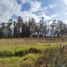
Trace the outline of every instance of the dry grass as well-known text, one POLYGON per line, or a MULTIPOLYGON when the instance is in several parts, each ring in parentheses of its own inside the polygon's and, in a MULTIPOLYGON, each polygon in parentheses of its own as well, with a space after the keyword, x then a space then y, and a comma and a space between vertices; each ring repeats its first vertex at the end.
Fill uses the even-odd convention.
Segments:
MULTIPOLYGON (((43 39, 45 38, 41 39, 31 38, 27 38, 21 39, 23 38, 15 39, 17 38, 13 39, 0 39, 0 51, 9 50, 15 50, 21 48, 28 48, 32 47, 41 48, 49 47, 49 45, 55 46, 59 46, 59 45, 61 42, 61 38, 59 39, 60 38, 53 39, 55 38, 51 39, 50 38, 46 39, 43 39)), ((67 43, 65 38, 64 43, 65 45, 67 43)))
MULTIPOLYGON (((41 50, 43 50, 47 48, 49 49, 50 48, 56 48, 60 47, 60 44, 62 40, 62 38, 45 38, 47 39, 43 38, 42 39, 40 38, 36 39, 38 38, 22 38, 24 39, 20 38, 19 39, 13 38, 15 39, 11 38, 13 39, 0 39, 0 51, 10 51, 19 50, 23 49, 23 50, 31 48, 37 48, 41 50)), ((34 64, 36 60, 40 57, 42 57, 42 54, 32 54, 34 53, 30 54, 32 53, 28 54, 22 57, 10 57, 0 58, 0 67, 30 67, 34 67, 34 64), (29 66, 22 66, 24 65, 28 65, 29 66), (30 66, 29 65, 30 63, 32 65, 30 66), (27 63, 28 63, 29 64, 27 64, 27 63)), ((66 37, 63 42, 63 45, 67 45, 67 41, 66 43, 67 39, 66 37)))

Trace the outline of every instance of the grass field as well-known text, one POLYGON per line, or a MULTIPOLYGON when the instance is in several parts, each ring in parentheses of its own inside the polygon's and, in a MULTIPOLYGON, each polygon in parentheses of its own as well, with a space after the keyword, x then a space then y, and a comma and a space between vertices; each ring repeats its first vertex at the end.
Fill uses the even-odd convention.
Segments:
MULTIPOLYGON (((46 59, 50 54, 50 52, 52 57, 53 53, 55 55, 56 53, 59 57, 59 54, 61 57, 60 51, 59 53, 60 49, 61 48, 62 48, 61 44, 63 44, 65 47, 67 44, 67 38, 64 38, 63 42, 62 43, 62 38, 37 38, 39 39, 35 38, 25 38, 21 39, 23 38, 17 38, 19 39, 13 38, 15 39, 0 39, 0 67, 44 67, 42 66, 45 64, 40 64, 42 65, 38 66, 40 63, 38 63, 39 59, 42 59, 45 55, 46 59), (36 64, 37 66, 35 66, 36 64)), ((62 59, 66 59, 67 59, 67 55, 66 50, 67 52, 66 47, 64 52, 61 52, 64 54, 64 58, 62 59)), ((67 63, 67 61, 65 60, 65 66, 63 67, 66 67, 67 63)), ((49 66, 49 64, 47 67, 51 67, 53 66, 49 66)), ((60 62, 59 60, 58 62, 60 62)), ((60 67, 62 67, 61 65, 60 67)), ((44 66, 45 67, 47 66, 44 66)))
MULTIPOLYGON (((14 50, 24 48, 22 49, 33 47, 38 48, 42 48, 49 47, 49 44, 51 48, 52 47, 55 46, 53 47, 58 46, 59 46, 61 42, 62 39, 60 38, 48 38, 46 39, 42 38, 44 39, 38 38, 40 39, 34 38, 28 38, 20 39, 22 38, 18 39, 14 38, 16 39, 0 39, 0 51, 9 50, 14 50), (51 45, 52 45, 52 46, 51 46, 51 45)), ((67 39, 65 39, 63 43, 66 44, 67 43, 67 39)))

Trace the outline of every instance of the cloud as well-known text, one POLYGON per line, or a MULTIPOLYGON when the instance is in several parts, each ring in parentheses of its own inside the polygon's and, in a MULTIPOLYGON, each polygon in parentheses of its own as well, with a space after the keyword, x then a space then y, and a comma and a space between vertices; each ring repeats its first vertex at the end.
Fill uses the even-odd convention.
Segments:
POLYGON ((41 8, 41 3, 37 1, 33 1, 35 2, 31 1, 31 7, 30 12, 36 12, 40 10, 41 8))
POLYGON ((31 1, 32 0, 16 0, 18 4, 23 4, 31 1))
POLYGON ((19 11, 19 7, 15 1, 16 0, 1 0, 0 3, 0 22, 4 22, 2 21, 6 22, 5 21, 7 22, 8 18, 9 20, 10 18, 15 12, 19 11))
POLYGON ((20 4, 18 4, 17 0, 1 0, 0 3, 0 23, 3 22, 8 22, 8 21, 11 17, 15 15, 16 16, 21 16, 24 20, 28 20, 29 18, 34 17, 37 23, 38 21, 39 23, 39 17, 43 17, 42 16, 46 19, 50 19, 50 17, 46 15, 47 9, 46 11, 47 7, 43 7, 42 9, 41 2, 34 0, 36 1, 28 0, 19 0, 19 2, 20 4), (31 6, 31 8, 27 11, 21 11, 22 5, 25 3, 29 3, 31 6), (34 12, 38 12, 39 10, 40 14, 38 17, 38 15, 33 13, 34 12), (21 2, 22 3, 20 3, 20 2, 21 2))
POLYGON ((65 21, 63 22, 67 24, 67 20, 63 20, 65 21))
POLYGON ((67 12, 65 12, 64 15, 67 15, 67 12))
POLYGON ((34 17, 37 23, 38 22, 39 22, 40 17, 44 17, 46 19, 52 19, 53 17, 53 19, 57 18, 58 19, 63 18, 67 18, 66 14, 67 16, 67 6, 66 8, 67 4, 67 0, 60 0, 60 5, 58 2, 59 0, 57 2, 57 5, 53 3, 54 4, 48 4, 48 6, 43 5, 45 6, 43 8, 42 5, 41 1, 35 0, 1 0, 0 3, 0 24, 2 22, 6 22, 12 17, 14 20, 16 16, 21 16, 24 20, 28 20, 29 18, 34 17), (21 9, 24 3, 25 4, 26 3, 30 4, 30 6, 29 10, 21 11, 21 9), (60 8, 61 8, 60 10, 56 10, 60 8), (53 11, 55 12, 52 12, 53 11))
POLYGON ((62 2, 67 8, 67 0, 62 0, 62 2))
POLYGON ((53 18, 57 17, 56 13, 55 15, 51 15, 51 18, 53 18))
POLYGON ((46 14, 42 12, 40 16, 38 17, 44 17, 44 19, 49 20, 47 19, 51 19, 51 17, 46 15, 46 14))
POLYGON ((51 4, 47 7, 50 8, 52 8, 50 9, 57 7, 55 6, 59 6, 55 4, 51 4))

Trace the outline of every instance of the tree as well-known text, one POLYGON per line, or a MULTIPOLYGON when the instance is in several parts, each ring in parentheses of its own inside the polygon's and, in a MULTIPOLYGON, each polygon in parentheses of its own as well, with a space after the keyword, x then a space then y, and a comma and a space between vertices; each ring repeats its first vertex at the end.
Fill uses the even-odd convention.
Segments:
POLYGON ((6 31, 6 37, 9 37, 7 38, 12 37, 12 31, 10 27, 12 24, 12 19, 10 19, 7 24, 6 29, 5 27, 6 31))
POLYGON ((56 33, 56 24, 57 26, 56 20, 53 20, 53 21, 50 26, 51 26, 51 37, 55 37, 56 33))
POLYGON ((60 30, 60 34, 62 37, 65 32, 66 28, 66 23, 65 25, 62 21, 58 21, 58 29, 60 30))
POLYGON ((40 31, 39 35, 40 33, 40 37, 46 36, 47 29, 47 25, 45 21, 44 23, 44 18, 42 17, 39 23, 40 31))
POLYGON ((14 21, 14 36, 12 37, 18 37, 18 34, 17 27, 18 29, 16 21, 14 21))
POLYGON ((5 28, 5 23, 3 23, 2 22, 1 27, 2 38, 5 38, 6 29, 5 28))
POLYGON ((21 33, 22 32, 21 27, 22 29, 22 24, 23 20, 20 15, 19 17, 18 15, 17 22, 18 20, 17 26, 17 30, 19 38, 21 33))
POLYGON ((3 38, 3 29, 1 25, 0 30, 0 38, 3 38))
POLYGON ((35 31, 35 25, 36 27, 35 19, 34 18, 30 18, 28 22, 28 28, 29 26, 31 36, 33 36, 33 34, 35 31))
POLYGON ((66 31, 66 23, 65 25, 62 21, 58 21, 58 27, 60 31, 60 35, 62 38, 62 43, 64 39, 64 35, 66 31))

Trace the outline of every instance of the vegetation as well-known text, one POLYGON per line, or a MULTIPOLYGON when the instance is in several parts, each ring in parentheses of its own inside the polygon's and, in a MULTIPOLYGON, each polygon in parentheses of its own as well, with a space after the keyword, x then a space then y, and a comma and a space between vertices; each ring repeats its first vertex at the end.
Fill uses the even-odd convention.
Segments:
POLYGON ((41 18, 39 23, 35 22, 35 19, 33 18, 31 18, 27 21, 26 22, 22 20, 24 19, 21 18, 21 16, 19 16, 16 21, 14 21, 11 19, 7 22, 9 23, 5 23, 5 22, 0 24, 0 38, 22 38, 26 37, 27 38, 32 37, 36 37, 40 38, 45 37, 63 37, 63 35, 66 36, 67 34, 67 25, 63 22, 59 20, 49 20, 45 21, 43 17, 41 18), (52 22, 50 25, 49 22, 52 22))
POLYGON ((66 43, 67 45, 66 38, 64 40, 62 44, 64 45, 62 47, 61 42, 62 38, 37 38, 39 39, 35 38, 23 38, 25 39, 20 38, 16 39, 17 38, 13 39, 15 38, 11 39, 0 39, 0 67, 67 67, 67 47, 66 43))
POLYGON ((46 24, 45 20, 44 22, 44 17, 43 19, 42 17, 39 23, 36 23, 34 18, 30 18, 28 22, 24 22, 22 18, 19 16, 17 19, 17 21, 13 21, 11 18, 8 22, 9 23, 4 23, 0 24, 0 39, 1 37, 0 42, 0 67, 67 67, 67 52, 66 54, 67 48, 67 41, 66 43, 67 37, 66 38, 67 32, 67 25, 61 21, 55 20, 54 19, 50 25, 48 19, 47 22, 49 24, 46 24))
POLYGON ((59 20, 54 20, 56 19, 50 20, 44 20, 43 16, 38 23, 34 21, 36 20, 33 18, 29 18, 29 20, 28 21, 24 21, 21 17, 22 16, 18 16, 16 21, 14 21, 11 19, 7 22, 9 23, 2 22, 4 23, 0 23, 0 67, 67 67, 67 23, 66 25, 63 21, 59 20), (50 23, 51 22, 53 23, 50 23))

